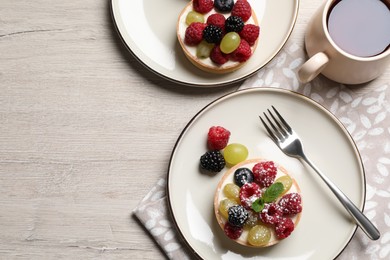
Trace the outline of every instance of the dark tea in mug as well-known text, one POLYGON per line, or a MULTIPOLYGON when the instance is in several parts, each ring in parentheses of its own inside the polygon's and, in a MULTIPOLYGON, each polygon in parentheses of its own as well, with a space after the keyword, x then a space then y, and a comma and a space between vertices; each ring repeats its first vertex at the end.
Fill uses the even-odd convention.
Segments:
POLYGON ((334 43, 346 52, 355 56, 364 57, 369 57, 377 55, 385 51, 390 45, 390 1, 372 0, 339 0, 334 3, 330 10, 327 21, 328 31, 334 43))

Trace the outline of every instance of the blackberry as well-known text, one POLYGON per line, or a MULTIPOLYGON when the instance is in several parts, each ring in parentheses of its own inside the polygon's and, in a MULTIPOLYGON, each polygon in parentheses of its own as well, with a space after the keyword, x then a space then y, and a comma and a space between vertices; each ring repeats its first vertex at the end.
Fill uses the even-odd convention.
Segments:
POLYGON ((228 211, 228 222, 232 225, 238 227, 243 227, 248 217, 248 213, 246 209, 241 205, 236 205, 231 207, 230 207, 228 211))
POLYGON ((243 29, 244 25, 244 23, 241 17, 235 16, 231 16, 227 18, 225 24, 225 28, 226 32, 239 32, 243 29))
POLYGON ((209 43, 218 43, 221 41, 222 37, 222 30, 220 27, 213 25, 208 25, 203 31, 203 39, 205 40, 209 43))
POLYGON ((200 167, 204 169, 213 172, 219 172, 224 168, 226 163, 225 162, 224 158, 220 151, 216 150, 214 151, 209 151, 204 154, 200 157, 200 167))
POLYGON ((245 183, 249 183, 253 182, 254 178, 254 176, 251 170, 247 168, 238 168, 234 173, 234 183, 240 187, 242 187, 245 183))
POLYGON ((223 12, 231 12, 233 8, 234 4, 234 0, 215 0, 214 2, 214 6, 218 11, 223 12))

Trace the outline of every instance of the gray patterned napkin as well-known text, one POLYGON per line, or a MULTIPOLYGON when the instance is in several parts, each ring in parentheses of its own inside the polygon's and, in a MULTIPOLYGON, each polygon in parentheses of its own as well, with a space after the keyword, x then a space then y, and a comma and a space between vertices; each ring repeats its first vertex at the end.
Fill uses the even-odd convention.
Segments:
MULTIPOLYGON (((389 123, 390 109, 390 86, 388 82, 381 82, 380 78, 369 83, 356 86, 348 86, 333 82, 322 76, 318 77, 310 83, 300 84, 297 78, 297 69, 305 60, 305 54, 302 46, 294 43, 286 45, 280 53, 268 64, 257 73, 242 84, 239 89, 258 87, 265 87, 284 88, 301 93, 320 103, 333 113, 344 124, 356 143, 360 151, 365 168, 367 185, 366 203, 364 213, 378 228, 381 232, 381 238, 376 241, 370 241, 359 228, 351 242, 337 259, 390 259, 390 253, 390 167, 390 127, 389 123)), ((181 242, 173 224, 167 207, 166 194, 166 173, 162 172, 162 177, 133 211, 136 216, 170 259, 189 259, 193 258, 186 246, 181 242)))

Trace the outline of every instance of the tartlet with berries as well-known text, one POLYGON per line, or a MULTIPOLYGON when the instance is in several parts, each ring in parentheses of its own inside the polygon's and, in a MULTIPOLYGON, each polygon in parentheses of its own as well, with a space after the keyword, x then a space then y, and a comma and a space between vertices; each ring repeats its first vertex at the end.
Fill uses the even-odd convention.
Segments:
POLYGON ((183 10, 180 14, 177 24, 177 38, 187 58, 197 67, 205 71, 215 73, 224 73, 231 72, 240 68, 250 59, 257 46, 260 30, 255 13, 250 4, 247 0, 192 0, 183 10))
POLYGON ((299 222, 302 210, 302 201, 300 188, 297 183, 285 169, 271 161, 260 159, 252 159, 243 162, 229 169, 223 176, 218 185, 214 199, 214 211, 218 223, 226 235, 231 239, 242 245, 253 247, 266 247, 274 245, 291 235, 299 222))

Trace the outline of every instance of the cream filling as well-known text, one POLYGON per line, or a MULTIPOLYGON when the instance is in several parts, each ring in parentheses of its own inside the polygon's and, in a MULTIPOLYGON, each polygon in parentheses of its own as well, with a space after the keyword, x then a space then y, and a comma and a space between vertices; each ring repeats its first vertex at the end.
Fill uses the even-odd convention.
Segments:
MULTIPOLYGON (((238 62, 230 60, 225 63, 222 65, 218 65, 213 62, 212 62, 210 58, 205 58, 201 59, 196 56, 196 51, 197 47, 195 46, 191 46, 184 44, 184 47, 186 48, 193 58, 197 60, 198 62, 203 64, 207 66, 217 67, 220 68, 231 67, 239 64, 241 62, 238 62)), ((184 43, 185 33, 186 29, 188 26, 185 21, 186 21, 186 17, 189 12, 194 10, 193 9, 192 1, 185 9, 182 13, 183 14, 179 17, 178 28, 179 34, 183 42, 184 43)), ((218 13, 213 8, 209 13, 205 14, 204 15, 204 21, 206 22, 208 17, 213 14, 218 13)), ((254 18, 253 20, 253 16, 251 16, 245 24, 256 24, 254 18)), ((220 13, 226 17, 227 18, 232 15, 230 14, 232 13, 220 13)), ((253 53, 254 49, 255 48, 251 47, 253 53)))
MULTIPOLYGON (((224 195, 223 190, 224 186, 229 183, 234 183, 234 173, 236 169, 241 168, 248 168, 252 171, 253 166, 258 163, 266 160, 251 160, 247 162, 249 163, 240 164, 233 167, 224 175, 219 184, 216 192, 216 196, 218 196, 217 203, 215 211, 218 212, 218 208, 220 203, 223 199, 228 198, 224 195)), ((239 239, 236 239, 245 245, 252 246, 247 243, 248 234, 250 229, 245 227, 239 239)), ((284 175, 288 175, 286 170, 280 166, 276 165, 277 167, 277 174, 275 180, 284 175)), ((270 228, 271 232, 271 237, 269 243, 273 244, 280 240, 276 236, 274 228, 270 228)), ((293 183, 290 189, 283 194, 294 193, 300 193, 299 188, 293 183)), ((291 218, 294 223, 296 228, 297 221, 299 221, 299 213, 291 218)), ((221 215, 219 215, 224 225, 228 221, 221 215)), ((292 235, 295 232, 293 231, 292 235)), ((215 213, 218 214, 220 213, 215 213)))

